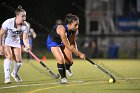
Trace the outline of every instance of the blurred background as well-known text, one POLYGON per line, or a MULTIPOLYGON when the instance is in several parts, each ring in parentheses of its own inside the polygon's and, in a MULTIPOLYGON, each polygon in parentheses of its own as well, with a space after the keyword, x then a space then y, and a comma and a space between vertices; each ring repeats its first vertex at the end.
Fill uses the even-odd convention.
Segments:
POLYGON ((33 41, 33 51, 40 57, 45 56, 48 58, 53 58, 52 54, 47 50, 46 45, 46 39, 49 32, 56 23, 58 19, 64 21, 66 14, 71 13, 76 15, 80 18, 79 32, 76 39, 78 46, 79 50, 86 54, 88 57, 93 58, 104 58, 115 59, 119 58, 124 59, 140 59, 140 15, 139 17, 140 11, 140 0, 1 0, 0 3, 0 24, 2 24, 6 19, 10 18, 15 17, 15 16, 14 12, 18 5, 20 5, 26 10, 27 14, 27 20, 31 25, 31 26, 34 30, 36 32, 37 36, 33 41))

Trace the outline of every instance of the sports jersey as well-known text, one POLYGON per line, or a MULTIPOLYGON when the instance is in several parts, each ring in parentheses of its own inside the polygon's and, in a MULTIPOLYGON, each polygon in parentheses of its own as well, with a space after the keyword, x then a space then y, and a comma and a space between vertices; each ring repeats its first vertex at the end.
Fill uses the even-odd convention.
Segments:
MULTIPOLYGON (((48 36, 46 43, 48 49, 50 52, 50 48, 53 47, 60 46, 64 46, 64 45, 59 34, 57 34, 56 29, 58 25, 54 26, 54 27, 48 36)), ((68 31, 68 29, 67 25, 63 25, 67 34, 67 38, 69 39, 69 38, 73 33, 73 31, 68 31)))
POLYGON ((12 47, 16 47, 20 48, 21 47, 20 42, 20 35, 24 32, 28 33, 29 29, 29 27, 27 23, 28 22, 24 22, 24 23, 20 28, 20 29, 15 28, 15 18, 9 18, 11 19, 7 19, 7 20, 3 22, 2 27, 3 30, 5 31, 7 32, 5 32, 7 36, 5 38, 5 45, 8 45, 12 47))

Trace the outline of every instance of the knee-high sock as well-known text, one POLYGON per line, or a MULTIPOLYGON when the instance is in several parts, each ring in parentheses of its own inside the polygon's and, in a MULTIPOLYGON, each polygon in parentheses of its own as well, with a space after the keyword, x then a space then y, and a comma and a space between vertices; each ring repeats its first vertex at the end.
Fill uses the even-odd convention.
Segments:
POLYGON ((70 68, 73 64, 73 62, 70 64, 65 64, 66 70, 69 70, 70 68))
POLYGON ((61 64, 57 63, 58 70, 61 77, 61 78, 65 78, 63 77, 67 78, 66 77, 65 67, 64 64, 61 64))
POLYGON ((22 64, 21 62, 14 62, 14 67, 13 72, 15 75, 19 73, 18 72, 22 64))
POLYGON ((6 79, 10 78, 10 74, 12 61, 8 59, 5 59, 4 61, 4 65, 3 63, 4 67, 5 79, 6 79))

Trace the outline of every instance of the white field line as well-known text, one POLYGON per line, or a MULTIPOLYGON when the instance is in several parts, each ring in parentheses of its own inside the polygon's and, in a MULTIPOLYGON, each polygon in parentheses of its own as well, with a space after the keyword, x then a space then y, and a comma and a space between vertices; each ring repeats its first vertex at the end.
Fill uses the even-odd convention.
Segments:
MULTIPOLYGON (((31 84, 21 85, 9 86, 4 87, 0 87, 0 89, 6 89, 19 87, 23 87, 32 86, 36 86, 49 85, 56 85, 61 83, 56 82, 58 83, 46 83, 42 84, 44 83, 36 84, 31 84)), ((83 82, 84 81, 73 81, 69 83, 75 82, 78 83, 83 82)))
MULTIPOLYGON (((33 86, 37 86, 46 85, 50 85, 48 84, 27 84, 25 85, 17 85, 13 86, 1 87, 0 88, 1 89, 13 88, 20 87, 33 86)), ((52 84, 58 84, 56 83, 49 83, 52 84)))
MULTIPOLYGON (((0 91, 2 89, 8 89, 12 88, 23 87, 32 86, 36 86, 49 85, 54 85, 61 84, 57 82, 55 83, 46 83, 42 84, 44 83, 36 84, 25 84, 21 85, 9 86, 4 86, 0 87, 0 91)), ((116 80, 125 80, 123 81, 128 80, 136 80, 140 79, 140 78, 120 78, 116 80)), ((72 82, 67 82, 70 83, 82 83, 86 81, 70 81, 72 82)), ((93 81, 96 82, 106 82, 104 81, 93 81)))

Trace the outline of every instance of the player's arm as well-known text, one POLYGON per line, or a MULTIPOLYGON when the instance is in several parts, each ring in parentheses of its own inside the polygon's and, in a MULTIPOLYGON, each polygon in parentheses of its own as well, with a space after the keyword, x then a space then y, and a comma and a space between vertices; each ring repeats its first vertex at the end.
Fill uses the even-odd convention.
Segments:
POLYGON ((0 55, 3 55, 3 49, 2 42, 2 38, 5 32, 1 27, 0 34, 0 55))
POLYGON ((6 33, 7 33, 8 29, 8 27, 10 23, 9 19, 8 19, 2 23, 2 26, 0 30, 0 55, 4 55, 4 46, 2 46, 3 35, 6 33))
POLYGON ((23 34, 23 40, 25 47, 28 46, 29 46, 29 43, 28 40, 29 42, 28 38, 28 34, 29 33, 25 32, 23 34))
POLYGON ((3 47, 2 46, 2 41, 3 35, 7 32, 8 28, 7 29, 9 22, 9 20, 7 20, 3 22, 2 25, 1 29, 0 30, 0 49, 1 51, 3 47))
POLYGON ((78 50, 76 40, 75 42, 76 32, 79 30, 75 31, 74 32, 70 38, 69 41, 70 41, 70 45, 76 49, 78 50))
POLYGON ((75 47, 70 46, 69 39, 68 41, 67 35, 63 26, 62 25, 57 27, 57 32, 60 36, 62 41, 65 46, 66 47, 75 54, 79 56, 81 57, 79 58, 85 58, 84 54, 74 48, 75 47))
POLYGON ((5 32, 1 27, 0 34, 0 46, 2 46, 2 39, 3 35, 5 32))
POLYGON ((29 48, 29 45, 28 34, 29 33, 25 32, 23 34, 23 41, 25 46, 24 51, 28 52, 29 48))
POLYGON ((33 28, 30 28, 30 30, 32 34, 33 38, 36 38, 36 34, 33 28))
POLYGON ((27 27, 24 29, 23 36, 23 42, 25 46, 24 51, 28 52, 29 48, 30 48, 28 36, 29 29, 29 25, 27 23, 26 21, 24 25, 27 27))

